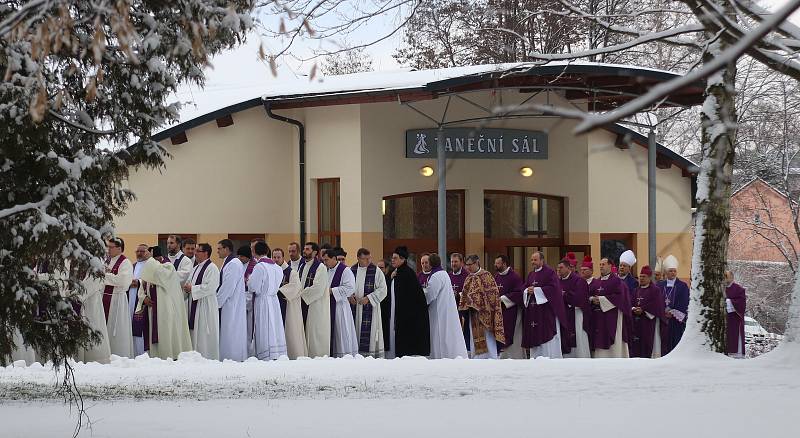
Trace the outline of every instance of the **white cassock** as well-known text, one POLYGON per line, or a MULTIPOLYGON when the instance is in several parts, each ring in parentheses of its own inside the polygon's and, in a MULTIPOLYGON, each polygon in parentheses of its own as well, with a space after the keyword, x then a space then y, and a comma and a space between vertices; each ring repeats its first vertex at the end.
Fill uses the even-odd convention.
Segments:
MULTIPOLYGON (((12 339, 14 344, 11 354, 9 358, 12 363, 19 360, 25 360, 26 365, 30 365, 36 361, 36 356, 32 347, 26 346, 24 344, 24 340, 21 333, 18 328, 15 328, 12 339)), ((102 302, 101 305, 101 321, 104 318, 102 308, 102 302)), ((105 328, 104 320, 103 322, 103 327, 105 328)))
MULTIPOLYGON (((386 297, 388 292, 385 276, 381 270, 375 267, 376 271, 373 291, 368 296, 371 308, 371 318, 369 338, 369 351, 359 351, 361 355, 379 358, 384 358, 384 344, 382 324, 381 303, 386 297)), ((355 282, 356 286, 355 297, 359 302, 356 307, 355 328, 360 350, 361 343, 360 339, 362 327, 364 305, 360 304, 360 300, 364 297, 365 290, 364 289, 368 267, 362 267, 358 266, 355 277, 355 282)))
MULTIPOLYGON (((514 343, 510 346, 506 346, 500 354, 500 359, 527 359, 527 349, 522 348, 521 344, 522 336, 522 326, 524 318, 524 307, 519 306, 517 313, 517 317, 514 332, 514 343)), ((506 296, 501 294, 500 299, 506 308, 506 309, 510 309, 516 306, 516 303, 506 296)))
MULTIPOLYGON (((556 333, 551 340, 530 349, 530 358, 533 359, 540 357, 557 358, 562 358, 560 324, 558 318, 554 317, 556 333)), ((529 294, 526 292, 523 296, 524 304, 526 309, 531 301, 538 305, 542 305, 548 302, 544 292, 540 287, 533 287, 533 294, 529 294)))
POLYGON ((292 269, 292 271, 298 272, 298 276, 299 274, 299 267, 303 259, 301 258, 297 258, 299 259, 295 261, 289 260, 289 265, 292 269))
MULTIPOLYGON (((118 356, 132 358, 134 357, 131 316, 129 309, 127 293, 133 278, 133 267, 129 259, 125 259, 120 265, 117 274, 106 272, 104 283, 108 286, 113 286, 113 290, 107 323, 108 336, 111 353, 118 356)), ((111 259, 107 266, 110 270, 114 266, 119 256, 111 259)))
POLYGON ((457 308, 453 296, 453 287, 449 276, 445 270, 439 270, 430 276, 424 291, 428 305, 430 328, 430 359, 453 358, 468 358, 465 342, 457 308))
POLYGON ((346 355, 354 356, 358 354, 358 343, 355 330, 355 324, 350 304, 347 298, 355 294, 355 279, 350 268, 343 265, 339 262, 332 268, 328 269, 328 287, 332 296, 336 303, 335 310, 333 341, 334 352, 332 352, 332 357, 342 357, 346 355), (343 268, 339 286, 331 287, 335 272, 341 265, 343 268))
POLYGON ((97 362, 103 364, 109 363, 111 353, 106 325, 102 300, 103 291, 105 286, 103 280, 91 277, 88 277, 81 282, 85 289, 81 297, 81 316, 87 320, 89 327, 101 333, 101 341, 96 345, 91 346, 87 349, 79 348, 75 358, 77 361, 86 363, 91 362, 97 362))
POLYGON ((298 271, 291 269, 288 283, 280 287, 279 291, 283 294, 287 302, 286 307, 286 314, 284 324, 287 347, 287 354, 290 359, 295 359, 299 357, 308 357, 308 352, 302 315, 301 294, 302 288, 298 271))
POLYGON ((193 269, 194 264, 192 258, 185 256, 180 250, 174 255, 167 255, 174 268, 174 261, 180 258, 181 260, 178 266, 175 270, 180 284, 184 284, 188 281, 193 269))
MULTIPOLYGON (((140 287, 131 287, 128 292, 128 302, 131 319, 132 319, 137 307, 138 296, 140 287)), ((133 340, 134 356, 138 356, 144 353, 144 338, 140 336, 133 336, 133 340)), ((133 264, 133 279, 139 280, 144 261, 138 261, 133 264)))
MULTIPOLYGON (((493 332, 486 329, 484 334, 487 345, 487 353, 477 354, 471 353, 475 351, 474 338, 472 331, 472 326, 470 323, 469 327, 470 349, 471 359, 498 359, 498 355, 496 339, 493 332)), ((470 310, 470 318, 477 318, 477 312, 470 310)))
MULTIPOLYGON (((137 301, 139 286, 130 288, 128 294, 129 308, 131 319, 133 318, 133 315, 137 306, 137 301)), ((140 279, 141 273, 144 263, 144 261, 138 261, 133 264, 133 279, 138 280, 140 279)))
MULTIPOLYGON (((651 359, 656 359, 661 357, 661 350, 660 321, 656 321, 654 333, 653 348, 651 355, 651 359)), ((648 312, 644 312, 646 317, 651 320, 656 316, 648 312)))
MULTIPOLYGON (((330 341, 331 333, 329 292, 327 286, 329 284, 328 271, 324 265, 320 263, 315 273, 311 286, 303 289, 301 293, 302 300, 309 306, 305 326, 309 357, 321 357, 330 355, 330 341)), ((310 268, 310 263, 307 263, 301 277, 301 285, 305 285, 310 268)))
MULTIPOLYGON (((157 303, 158 343, 151 342, 149 356, 164 359, 177 359, 180 352, 192 351, 192 341, 188 330, 186 308, 184 304, 184 293, 173 265, 160 263, 151 257, 143 263, 140 279, 146 283, 156 285, 157 303)), ((154 320, 152 308, 148 306, 151 328, 154 320)), ((147 291, 141 288, 139 294, 142 298, 147 291)))
POLYGON ((283 275, 280 267, 266 257, 259 260, 248 280, 248 289, 254 292, 253 310, 254 318, 254 334, 255 356, 261 360, 276 360, 282 355, 287 355, 287 348, 279 300, 277 295, 283 275))
MULTIPOLYGON (((593 358, 629 358, 629 351, 627 343, 623 341, 622 337, 623 327, 623 313, 617 309, 615 305, 608 300, 606 296, 598 296, 600 303, 600 308, 603 313, 611 311, 617 312, 616 334, 615 337, 614 342, 609 349, 595 349, 593 352, 593 358)), ((659 330, 657 325, 656 332, 660 331, 659 330)))
MULTIPOLYGON (((255 357, 255 352, 253 330, 254 317, 253 314, 253 300, 254 294, 253 290, 249 288, 248 283, 249 279, 249 275, 245 278, 243 273, 245 287, 246 305, 246 314, 247 334, 246 338, 248 350, 248 357, 255 357)), ((243 267, 245 274, 250 266, 250 262, 243 264, 243 267)), ((255 266, 255 262, 253 262, 253 269, 255 266)), ((252 275, 252 269, 249 274, 252 275)))
POLYGON ((235 256, 230 256, 223 262, 222 279, 217 291, 217 299, 220 311, 220 360, 229 359, 237 361, 243 361, 248 358, 246 311, 246 297, 244 281, 244 266, 235 256))
MULTIPOLYGON (((192 274, 194 265, 193 259, 187 256, 180 250, 174 255, 168 255, 168 258, 175 268, 178 279, 181 285, 185 284, 190 278, 192 274), (176 267, 175 264, 176 260, 180 260, 176 267)), ((191 299, 190 295, 184 293, 184 306, 188 315, 190 311, 191 299)))
POLYGON ((197 301, 197 305, 194 323, 194 330, 190 330, 193 348, 207 359, 219 360, 219 308, 216 295, 217 288, 219 284, 219 268, 208 259, 194 267, 190 278, 191 292, 191 300, 197 301), (202 277, 198 282, 199 272, 207 265, 202 277))

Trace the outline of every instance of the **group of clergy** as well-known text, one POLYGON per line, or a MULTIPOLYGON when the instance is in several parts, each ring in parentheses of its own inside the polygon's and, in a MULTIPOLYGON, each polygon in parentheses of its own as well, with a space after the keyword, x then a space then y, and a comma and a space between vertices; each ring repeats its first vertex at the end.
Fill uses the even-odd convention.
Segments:
MULTIPOLYGON (((634 253, 628 249, 620 256, 618 268, 609 257, 599 261, 600 277, 595 278, 593 260, 587 256, 579 267, 575 256, 571 252, 553 268, 545 264, 542 252, 534 252, 531 256, 531 270, 524 281, 509 265, 509 259, 503 255, 496 257, 494 276, 482 270, 477 256, 467 256, 465 265, 467 272, 462 267, 463 260, 460 254, 451 255, 452 271, 450 275, 464 326, 465 341, 471 357, 506 358, 566 357, 579 358, 657 358, 672 351, 680 340, 685 329, 689 303, 689 286, 677 277, 678 261, 672 254, 658 264, 655 272, 648 266, 642 267, 637 279, 631 270, 636 261, 634 253), (487 309, 501 309, 501 315, 492 318, 487 309)), ((727 354, 741 358, 744 354, 744 313, 746 305, 745 289, 735 283, 731 271, 726 271, 727 354)), ((420 281, 424 283, 427 262, 423 256, 420 281)))
MULTIPOLYGON (((580 266, 571 252, 553 268, 545 264, 543 254, 535 251, 530 257, 531 269, 525 280, 512 268, 505 254, 495 257, 493 274, 483 268, 478 255, 451 254, 449 271, 438 254, 423 254, 418 274, 409 264, 408 248, 396 247, 389 262, 372 263, 369 249, 358 249, 356 265, 346 266, 344 249, 313 243, 290 243, 287 256, 281 248, 271 249, 262 238, 235 250, 231 239, 220 240, 215 248, 222 266, 212 263, 212 246, 170 234, 165 256, 158 246, 137 245, 135 263, 124 257, 125 242, 118 237, 107 240, 106 278, 97 281, 88 275, 74 307, 102 337, 101 342, 80 352, 76 361, 108 363, 112 355, 132 358, 147 353, 151 358, 176 359, 182 352, 195 351, 207 359, 243 361, 252 356, 265 361, 279 358, 365 356, 384 358, 423 356, 431 358, 590 358, 659 357, 674 349, 684 332, 689 304, 689 286, 677 277, 678 261, 673 255, 658 263, 655 272, 648 266, 642 267, 637 279, 631 271, 637 260, 631 250, 623 252, 616 267, 608 257, 599 261, 600 276, 595 278, 593 261, 587 255, 580 266)), ((745 292, 726 271, 726 309, 728 316, 728 353, 738 358, 744 356, 744 324, 745 292)), ((16 354, 33 354, 19 349, 16 354)))

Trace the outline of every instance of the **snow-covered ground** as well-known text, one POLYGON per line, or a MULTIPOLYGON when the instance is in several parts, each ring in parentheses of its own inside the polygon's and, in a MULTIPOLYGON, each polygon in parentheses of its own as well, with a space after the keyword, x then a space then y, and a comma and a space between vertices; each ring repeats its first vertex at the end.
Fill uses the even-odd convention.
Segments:
MULTIPOLYGON (((236 363, 207 361, 190 352, 175 363, 145 358, 114 360, 111 365, 76 364, 76 378, 85 398, 92 424, 80 436, 105 437, 197 437, 302 436, 351 437, 355 436, 402 437, 503 435, 578 437, 587 433, 618 437, 674 437, 678 436, 773 437, 794 436, 795 413, 800 410, 800 352, 782 347, 757 359, 735 360, 721 356, 669 357, 657 360, 540 360, 527 361, 429 360, 417 358, 382 360, 358 358, 236 363)), ((71 436, 76 419, 75 413, 53 395, 52 388, 58 377, 51 369, 37 366, 0 368, 0 437, 42 437, 71 436)))

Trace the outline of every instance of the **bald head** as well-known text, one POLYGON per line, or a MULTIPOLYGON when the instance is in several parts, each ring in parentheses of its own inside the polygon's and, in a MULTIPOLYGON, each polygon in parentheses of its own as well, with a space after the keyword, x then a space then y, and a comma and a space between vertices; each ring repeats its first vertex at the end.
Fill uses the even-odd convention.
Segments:
POLYGON ((726 270, 725 273, 725 283, 728 287, 729 286, 735 281, 734 273, 730 270, 726 270))

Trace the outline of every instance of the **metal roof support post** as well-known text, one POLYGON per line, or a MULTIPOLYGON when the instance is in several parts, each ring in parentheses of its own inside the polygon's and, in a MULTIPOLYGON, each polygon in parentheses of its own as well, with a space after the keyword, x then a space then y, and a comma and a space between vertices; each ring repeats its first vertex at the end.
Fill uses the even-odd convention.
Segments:
POLYGON ((443 260, 447 259, 447 243, 446 204, 446 157, 443 139, 444 133, 442 125, 439 123, 437 134, 436 144, 437 148, 437 163, 438 183, 437 196, 438 228, 438 251, 439 255, 443 260))
POLYGON ((657 256, 656 241, 656 168, 657 154, 657 145, 655 132, 655 128, 651 126, 648 136, 648 159, 647 163, 648 167, 648 253, 649 264, 653 270, 655 268, 657 256))

